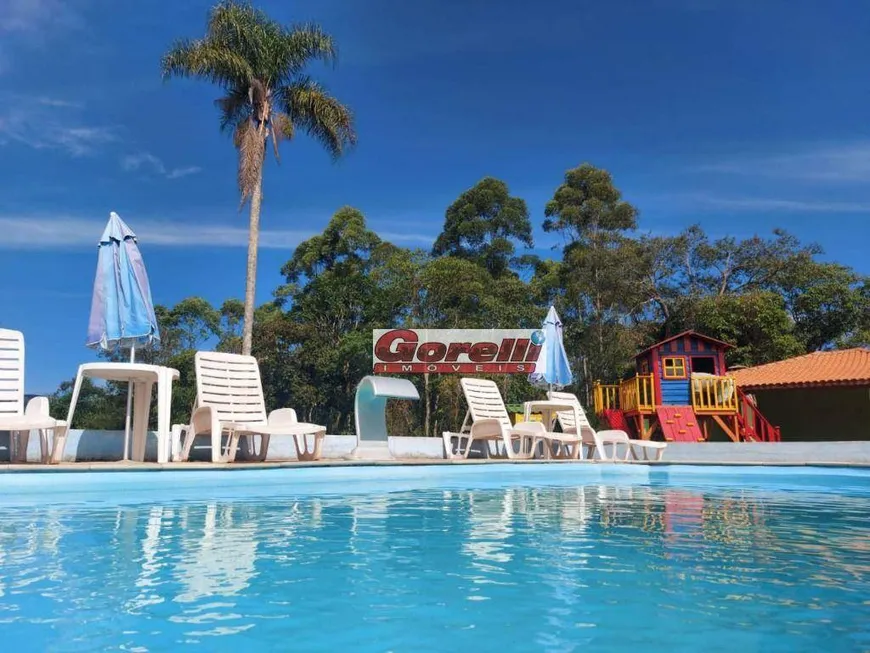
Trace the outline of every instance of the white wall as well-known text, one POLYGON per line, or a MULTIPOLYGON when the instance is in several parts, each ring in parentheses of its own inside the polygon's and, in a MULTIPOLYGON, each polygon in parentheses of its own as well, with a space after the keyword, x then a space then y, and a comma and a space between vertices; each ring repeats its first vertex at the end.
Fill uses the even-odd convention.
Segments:
MULTIPOLYGON (((123 431, 105 431, 72 429, 68 435, 63 462, 104 461, 120 460, 123 455, 123 431)), ((442 438, 402 437, 390 437, 390 447, 394 456, 402 458, 444 458, 442 438)), ((324 458, 340 459, 350 454, 356 445, 356 437, 347 435, 327 435, 322 449, 324 458)), ((297 454, 291 437, 271 437, 268 455, 269 461, 294 460, 297 454)), ((210 445, 207 437, 197 439, 197 446, 192 455, 193 460, 210 460, 210 445)), ((39 439, 35 431, 28 442, 27 455, 28 462, 39 462, 39 439)), ((146 461, 156 461, 157 441, 155 433, 151 432, 146 440, 146 461)), ((8 460, 9 434, 0 433, 0 461, 8 460)))
MULTIPOLYGON (((870 464, 870 442, 844 442, 722 443, 670 443, 664 455, 663 462, 694 462, 701 463, 734 462, 784 463, 788 464, 819 463, 870 464)), ((123 452, 123 431, 72 430, 68 438, 64 458, 64 462, 83 461, 105 461, 120 460, 123 452)), ((444 459, 444 454, 441 438, 403 437, 390 437, 391 452, 398 458, 444 459)), ((356 443, 355 436, 330 436, 324 439, 323 458, 340 459, 350 454, 356 443)), ((291 438, 272 437, 268 461, 295 460, 295 449, 291 438)), ((35 434, 28 443, 28 462, 39 462, 39 441, 35 434)), ((156 461, 156 436, 151 432, 146 445, 146 460, 156 461)), ((208 460, 210 452, 207 438, 201 438, 201 450, 194 452, 193 460, 208 460)), ((0 433, 0 461, 8 460, 8 434, 0 433)))

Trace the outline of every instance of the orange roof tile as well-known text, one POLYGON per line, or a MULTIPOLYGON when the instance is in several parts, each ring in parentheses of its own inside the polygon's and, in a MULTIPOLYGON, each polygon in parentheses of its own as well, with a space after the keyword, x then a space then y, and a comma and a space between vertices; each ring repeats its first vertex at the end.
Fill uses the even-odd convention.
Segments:
POLYGON ((732 374, 737 381, 738 385, 747 390, 757 390, 775 388, 786 388, 855 385, 870 385, 870 349, 859 348, 841 350, 817 352, 781 361, 743 369, 733 370, 732 374))

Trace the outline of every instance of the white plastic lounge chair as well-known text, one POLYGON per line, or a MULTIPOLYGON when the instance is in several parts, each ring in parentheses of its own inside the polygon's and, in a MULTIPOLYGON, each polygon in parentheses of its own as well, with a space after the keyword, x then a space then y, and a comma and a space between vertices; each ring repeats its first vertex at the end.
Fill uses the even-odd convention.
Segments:
POLYGON ((10 431, 10 462, 25 462, 28 438, 32 430, 39 430, 40 439, 41 463, 49 463, 52 453, 49 446, 48 433, 52 431, 55 440, 65 433, 67 426, 65 421, 53 419, 49 413, 49 400, 45 397, 33 397, 24 406, 24 385, 25 351, 23 334, 19 331, 0 329, 0 431, 10 431))
POLYGON ((561 411, 556 414, 563 432, 577 434, 579 429, 580 439, 587 448, 587 457, 591 459, 596 451, 601 460, 610 461, 635 459, 660 460, 668 443, 645 440, 639 440, 631 439, 625 431, 616 429, 596 431, 592 427, 578 398, 573 393, 550 391, 549 395, 552 400, 563 401, 574 405, 574 411, 561 411), (624 451, 621 457, 618 452, 619 445, 624 445, 624 451), (610 454, 606 453, 608 444, 611 448, 610 454))
POLYGON ((265 460, 271 435, 293 436, 298 460, 316 460, 321 456, 322 441, 326 430, 324 426, 298 422, 295 410, 288 408, 273 410, 267 417, 259 367, 255 357, 215 352, 196 352, 195 365, 197 385, 196 406, 184 439, 180 460, 188 460, 195 437, 202 434, 211 434, 212 462, 233 462, 237 453, 239 437, 247 436, 253 453, 254 436, 260 435, 261 444, 257 459, 265 460), (306 436, 313 436, 313 450, 308 450, 306 436), (222 447, 222 435, 227 435, 226 448, 222 447))
POLYGON ((506 456, 511 459, 529 459, 533 457, 538 443, 543 440, 548 443, 556 441, 565 446, 577 445, 574 454, 575 458, 579 451, 579 442, 576 435, 549 433, 541 422, 524 422, 512 426, 508 412, 496 383, 489 380, 462 378, 460 382, 469 409, 459 433, 442 432, 447 459, 467 459, 472 443, 477 440, 503 442, 506 456), (464 438, 467 442, 465 449, 461 446, 464 438), (457 447, 453 447, 453 438, 457 439, 457 447), (514 449, 514 442, 518 443, 518 448, 514 449))

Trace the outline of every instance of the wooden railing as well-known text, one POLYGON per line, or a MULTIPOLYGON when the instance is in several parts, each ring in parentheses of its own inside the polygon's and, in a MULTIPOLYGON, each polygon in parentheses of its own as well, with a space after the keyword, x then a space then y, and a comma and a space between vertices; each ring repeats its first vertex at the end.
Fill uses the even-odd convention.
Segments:
POLYGON ((600 415, 606 410, 619 408, 619 385, 604 385, 599 382, 595 382, 593 389, 593 397, 595 414, 600 415))
POLYGON ((692 405, 696 414, 705 414, 716 413, 735 414, 738 410, 738 397, 736 381, 733 377, 725 376, 697 376, 693 375, 691 379, 691 389, 692 405))
POLYGON ((652 374, 648 375, 640 375, 621 381, 619 388, 619 404, 622 409, 627 412, 635 411, 646 412, 652 412, 655 408, 655 387, 652 374))
POLYGON ((739 398, 740 408, 739 415, 744 439, 765 442, 781 442, 781 437, 780 428, 771 424, 758 409, 754 401, 751 401, 747 394, 738 388, 737 393, 739 398))

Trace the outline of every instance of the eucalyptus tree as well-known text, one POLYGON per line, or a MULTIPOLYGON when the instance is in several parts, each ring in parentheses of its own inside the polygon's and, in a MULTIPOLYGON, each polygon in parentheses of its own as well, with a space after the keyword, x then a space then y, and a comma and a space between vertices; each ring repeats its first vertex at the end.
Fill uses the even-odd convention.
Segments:
POLYGON ((561 265, 545 267, 550 284, 555 282, 557 290, 555 299, 566 325, 566 345, 570 354, 578 357, 574 366, 579 372, 579 382, 587 395, 591 392, 591 382, 612 375, 637 346, 634 330, 629 327, 629 320, 642 304, 637 296, 639 263, 632 235, 637 226, 638 209, 623 199, 609 171, 585 163, 566 172, 563 181, 545 207, 544 231, 560 235, 564 242, 561 265))
POLYGON ((487 269, 494 278, 509 272, 511 265, 521 264, 524 260, 515 257, 517 241, 527 248, 533 247, 532 227, 526 202, 521 198, 510 195, 507 184, 499 179, 486 177, 460 195, 458 199, 446 209, 443 231, 434 244, 432 252, 435 256, 449 255, 473 261, 487 269))
POLYGON ((250 354, 255 303, 257 257, 264 163, 270 142, 277 161, 280 142, 291 140, 300 129, 320 142, 331 156, 336 159, 357 141, 351 111, 304 71, 314 60, 333 64, 338 57, 335 41, 317 25, 284 26, 248 3, 223 1, 210 11, 204 38, 178 40, 161 59, 162 77, 192 77, 212 82, 221 88, 222 96, 216 101, 222 131, 231 132, 238 155, 238 183, 242 208, 250 202, 250 221, 242 346, 242 353, 250 354))

